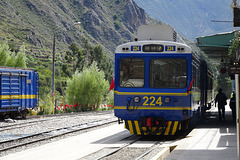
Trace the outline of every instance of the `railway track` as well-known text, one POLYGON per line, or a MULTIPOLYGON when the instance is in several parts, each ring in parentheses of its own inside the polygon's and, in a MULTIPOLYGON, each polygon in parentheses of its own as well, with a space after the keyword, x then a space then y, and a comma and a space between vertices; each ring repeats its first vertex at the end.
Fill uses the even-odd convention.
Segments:
POLYGON ((116 118, 112 118, 110 119, 106 119, 98 121, 88 122, 90 123, 85 123, 68 127, 64 127, 50 130, 43 132, 36 133, 27 135, 23 135, 23 136, 18 138, 5 140, 0 142, 0 152, 8 151, 12 149, 24 146, 35 143, 39 142, 44 141, 58 137, 75 132, 81 131, 109 124, 114 122, 118 122, 116 118))
POLYGON ((145 137, 134 135, 132 135, 120 141, 124 142, 127 141, 126 143, 118 147, 107 147, 98 151, 98 152, 88 155, 78 160, 109 160, 116 159, 127 160, 131 159, 136 160, 150 160, 148 159, 154 160, 160 158, 158 157, 163 157, 163 158, 169 154, 176 146, 176 142, 182 140, 180 139, 186 138, 186 136, 190 131, 189 129, 188 131, 181 133, 183 134, 172 136, 165 136, 161 137, 157 136, 149 136, 145 137), (145 145, 145 143, 150 143, 150 145, 145 145))
POLYGON ((98 116, 112 114, 111 110, 110 112, 106 113, 102 112, 93 112, 95 113, 89 112, 72 113, 66 114, 53 115, 33 116, 34 117, 30 116, 25 120, 20 119, 12 120, 10 118, 10 123, 4 123, 8 121, 6 120, 4 120, 0 121, 0 135, 2 131, 13 130, 19 128, 27 127, 32 125, 36 125, 43 122, 52 121, 57 121, 68 118, 75 119, 92 116, 98 116), (38 120, 35 120, 36 119, 38 120))
POLYGON ((108 153, 101 156, 95 159, 96 160, 100 160, 105 158, 116 153, 121 150, 122 150, 135 142, 136 142, 141 138, 136 138, 136 139, 128 143, 127 143, 121 147, 114 149, 108 153))
POLYGON ((132 135, 123 140, 127 142, 121 145, 123 146, 112 148, 105 148, 97 152, 87 156, 80 159, 78 160, 93 160, 91 159, 98 160, 109 160, 116 159, 127 160, 131 159, 140 160, 147 160, 152 158, 153 157, 162 150, 165 148, 160 146, 166 141, 164 140, 159 140, 161 141, 155 140, 153 140, 150 146, 148 144, 148 147, 141 147, 140 148, 141 144, 145 143, 145 139, 141 137, 134 135, 132 135))
MULTIPOLYGON (((5 128, 1 127, 2 131, 0 131, 0 157, 3 156, 24 150, 51 142, 57 141, 64 138, 75 136, 81 134, 78 139, 83 135, 88 135, 89 130, 97 133, 91 136, 97 135, 99 130, 106 128, 111 129, 107 132, 103 132, 99 131, 100 135, 106 135, 113 133, 116 129, 116 127, 118 131, 119 127, 117 124, 106 127, 101 127, 117 122, 117 118, 113 116, 107 119, 108 115, 97 116, 99 119, 101 116, 101 121, 95 117, 94 118, 87 114, 82 118, 84 118, 84 122, 77 124, 70 122, 68 122, 69 126, 60 126, 56 127, 57 125, 50 127, 46 126, 47 130, 39 131, 41 132, 22 134, 20 134, 25 132, 22 131, 14 137, 9 137, 1 140, 2 133, 12 132, 11 127, 15 128, 17 126, 13 124, 9 124, 9 128, 5 128), (110 128, 114 125, 115 130, 110 128)), ((107 160, 120 158, 124 160, 129 159, 143 160, 150 156, 151 157, 152 152, 161 150, 161 144, 168 140, 160 138, 156 138, 149 140, 149 138, 145 139, 136 135, 126 135, 125 131, 123 132, 116 132, 116 134, 109 136, 105 139, 102 136, 102 140, 96 139, 88 144, 116 144, 111 147, 107 146, 94 152, 84 155, 86 156, 90 156, 89 160, 96 159, 107 160), (145 147, 139 147, 135 144, 141 143, 141 141, 154 141, 154 143, 151 142, 151 146, 145 147), (99 152, 98 154, 91 157, 91 153, 99 152), (110 142, 113 140, 115 143, 110 142), (117 137, 123 137, 122 139, 117 137), (118 138, 121 141, 117 141, 118 138), (106 140, 108 141, 105 143, 106 140)), ((38 126, 42 123, 50 123, 59 120, 59 118, 53 118, 50 120, 47 119, 39 124, 37 121, 42 119, 31 121, 31 124, 20 123, 24 126, 22 128, 34 125, 38 126)), ((72 120, 78 119, 82 116, 71 116, 72 120)), ((88 136, 82 140, 86 144, 85 139, 90 138, 88 136)), ((63 121, 68 121, 68 117, 66 116, 63 121)), ((88 160, 86 157, 83 157, 84 160, 88 160)), ((21 129, 20 125, 18 128, 21 129)), ((77 147, 82 147, 81 145, 77 147)), ((60 119, 63 119, 61 116, 60 119)))
POLYGON ((15 124, 8 125, 0 126, 0 132, 8 130, 12 130, 13 129, 25 127, 30 126, 33 124, 39 123, 47 121, 49 121, 49 118, 48 120, 44 119, 39 119, 41 120, 36 120, 28 122, 26 122, 15 124))
POLYGON ((118 159, 119 157, 123 157, 120 159, 124 160, 131 159, 140 160, 144 159, 148 159, 147 157, 151 152, 155 150, 160 146, 157 142, 152 145, 152 147, 148 148, 130 148, 129 146, 134 143, 138 141, 139 140, 137 140, 133 142, 125 145, 112 151, 111 152, 100 157, 94 160, 103 160, 114 159, 118 159), (125 156, 122 156, 123 155, 125 156))
MULTIPOLYGON (((131 159, 140 160, 148 160, 159 155, 163 151, 168 150, 170 154, 170 147, 177 144, 174 140, 169 137, 161 137, 151 136, 143 137, 129 134, 126 129, 122 129, 124 124, 120 124, 121 126, 115 122, 114 123, 116 124, 106 125, 103 127, 93 127, 100 124, 100 122, 96 121, 92 124, 85 124, 85 123, 80 126, 74 126, 71 128, 63 128, 58 131, 56 131, 45 133, 41 133, 42 137, 37 137, 40 138, 46 139, 41 141, 38 143, 30 142, 30 144, 26 146, 22 140, 18 140, 24 144, 21 148, 20 144, 17 150, 13 148, 5 151, 8 155, 5 156, 4 154, 0 155, 4 159, 12 159, 15 157, 20 157, 23 159, 27 159, 27 157, 32 157, 36 156, 40 160, 41 158, 62 159, 94 160, 109 160, 116 159, 127 160, 131 159), (64 135, 64 133, 70 130, 79 129, 84 127, 89 127, 92 129, 84 130, 84 129, 79 132, 71 134, 65 136, 57 136, 60 132, 64 135), (65 152, 59 152, 60 148, 65 150, 65 152), (18 152, 20 149, 22 152, 18 152), (13 152, 17 152, 19 153, 11 153, 13 152), (48 143, 53 142, 55 143, 48 143), (22 157, 20 156, 25 155, 22 157)), ((24 141, 28 141, 28 139, 34 139, 32 138, 26 138, 24 141)), ((34 137, 37 142, 39 140, 34 137)))

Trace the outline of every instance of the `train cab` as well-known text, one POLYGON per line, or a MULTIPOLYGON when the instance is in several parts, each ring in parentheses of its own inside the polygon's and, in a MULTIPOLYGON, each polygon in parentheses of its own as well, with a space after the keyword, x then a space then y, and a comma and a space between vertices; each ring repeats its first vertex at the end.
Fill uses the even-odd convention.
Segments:
POLYGON ((195 87, 194 94, 192 94, 192 88, 194 84, 193 59, 193 54, 190 47, 183 43, 175 42, 172 38, 175 33, 171 27, 167 26, 150 26, 150 30, 147 26, 140 30, 144 35, 140 35, 140 41, 123 44, 117 47, 115 55, 115 80, 114 101, 114 114, 119 118, 119 122, 124 121, 125 123, 125 127, 129 130, 131 134, 146 135, 173 135, 177 132, 187 127, 187 125, 193 114, 198 108, 193 106, 193 104, 197 104, 192 100, 198 100, 201 90, 196 88, 195 87), (151 32, 155 30, 153 29, 164 30, 165 36, 161 36, 161 39, 157 39, 156 35, 151 32), (144 32, 147 27, 150 31, 149 35, 144 32), (166 35, 167 33, 173 36, 166 35), (148 37, 152 34, 151 38, 148 37))

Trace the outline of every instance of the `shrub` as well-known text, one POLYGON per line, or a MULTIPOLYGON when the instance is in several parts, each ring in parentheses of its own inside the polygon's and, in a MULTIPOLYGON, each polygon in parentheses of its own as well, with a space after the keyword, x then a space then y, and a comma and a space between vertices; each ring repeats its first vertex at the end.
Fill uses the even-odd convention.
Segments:
POLYGON ((43 98, 45 99, 40 99, 40 106, 42 109, 43 113, 47 115, 48 114, 50 114, 54 112, 54 105, 53 100, 52 93, 48 93, 46 97, 43 98))
POLYGON ((76 103, 82 104, 86 104, 88 106, 95 104, 94 105, 98 106, 102 103, 103 99, 103 97, 107 95, 109 87, 109 83, 104 79, 104 72, 98 70, 96 62, 92 62, 94 63, 88 68, 85 67, 81 73, 76 72, 71 79, 68 80, 66 91, 67 93, 67 100, 69 104, 76 103))
POLYGON ((37 111, 33 110, 29 110, 28 116, 33 116, 37 115, 37 111))
POLYGON ((118 17, 116 13, 115 15, 114 13, 113 18, 114 21, 118 19, 118 17))
POLYGON ((114 21, 114 25, 116 30, 119 30, 121 27, 121 23, 118 21, 114 21))

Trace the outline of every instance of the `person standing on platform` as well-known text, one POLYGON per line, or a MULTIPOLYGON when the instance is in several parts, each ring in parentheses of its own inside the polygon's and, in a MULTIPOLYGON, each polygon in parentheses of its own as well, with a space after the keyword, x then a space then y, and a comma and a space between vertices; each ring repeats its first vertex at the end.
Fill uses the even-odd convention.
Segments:
POLYGON ((226 95, 223 93, 221 87, 218 91, 218 94, 216 95, 215 102, 215 107, 217 102, 218 104, 218 108, 219 120, 221 121, 223 117, 223 120, 225 120, 225 105, 227 104, 227 100, 226 102, 227 98, 226 95))
POLYGON ((231 96, 230 103, 230 105, 229 105, 232 111, 232 116, 234 123, 236 120, 236 98, 234 90, 231 96))
POLYGON ((235 92, 234 90, 231 94, 231 97, 230 98, 234 97, 232 96, 235 95, 235 92))

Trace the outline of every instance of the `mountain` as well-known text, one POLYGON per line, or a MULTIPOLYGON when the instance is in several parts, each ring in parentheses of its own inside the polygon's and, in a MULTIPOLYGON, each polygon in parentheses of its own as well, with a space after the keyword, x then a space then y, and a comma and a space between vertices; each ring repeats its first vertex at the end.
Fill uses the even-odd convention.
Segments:
POLYGON ((22 44, 22 42, 30 46, 34 52, 38 52, 40 50, 51 52, 54 33, 56 36, 56 42, 57 52, 64 52, 71 43, 74 42, 81 46, 81 36, 83 35, 89 39, 93 44, 101 44, 109 55, 111 57, 117 45, 134 39, 136 30, 141 24, 154 23, 161 23, 156 21, 155 21, 148 17, 143 9, 138 7, 134 1, 130 0, 50 0, 0 0, 0 35, 1 39, 11 41, 17 44, 22 44))
POLYGON ((150 1, 142 0, 135 0, 136 3, 145 10, 147 14, 151 17, 161 21, 170 25, 179 33, 190 40, 195 40, 196 37, 219 33, 233 31, 233 24, 228 22, 211 22, 214 21, 233 21, 232 14, 232 10, 230 6, 232 2, 231 0, 213 0, 209 1, 197 0, 149 0, 150 1))

